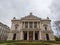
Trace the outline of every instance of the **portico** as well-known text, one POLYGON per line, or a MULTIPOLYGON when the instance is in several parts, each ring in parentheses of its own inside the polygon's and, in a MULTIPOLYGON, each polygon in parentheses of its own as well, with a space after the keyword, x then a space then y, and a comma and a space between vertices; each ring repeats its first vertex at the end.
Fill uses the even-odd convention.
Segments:
POLYGON ((23 40, 39 40, 39 31, 23 31, 23 40))

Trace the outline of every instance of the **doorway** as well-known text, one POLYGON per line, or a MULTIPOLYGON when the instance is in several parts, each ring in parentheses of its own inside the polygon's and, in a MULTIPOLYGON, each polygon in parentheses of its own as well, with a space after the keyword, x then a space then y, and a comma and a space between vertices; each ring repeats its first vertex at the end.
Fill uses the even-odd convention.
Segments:
POLYGON ((16 38, 16 33, 14 33, 13 36, 13 40, 17 39, 16 38))
POLYGON ((50 35, 46 34, 46 39, 49 40, 49 36, 50 35))
POLYGON ((39 32, 37 31, 35 31, 35 40, 38 40, 38 36, 39 32))
POLYGON ((27 31, 25 31, 23 32, 24 36, 24 40, 27 40, 27 31))
POLYGON ((33 31, 29 31, 29 40, 33 40, 33 31))

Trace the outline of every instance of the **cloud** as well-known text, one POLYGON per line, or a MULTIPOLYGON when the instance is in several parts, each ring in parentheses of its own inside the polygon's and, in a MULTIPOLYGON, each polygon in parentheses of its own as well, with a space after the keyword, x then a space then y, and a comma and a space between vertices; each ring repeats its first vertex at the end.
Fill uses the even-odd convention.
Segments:
POLYGON ((52 4, 51 5, 51 11, 54 15, 58 16, 56 18, 56 20, 60 20, 60 0, 53 0, 52 4))
MULTIPOLYGON (((7 26, 11 27, 11 20, 13 17, 20 18, 29 14, 29 12, 33 12, 33 14, 37 16, 42 18, 46 18, 47 16, 51 18, 50 19, 54 20, 56 17, 56 16, 51 13, 49 8, 50 4, 51 6, 52 0, 0 0, 0 22, 4 22, 2 23, 9 25, 7 26), (54 16, 55 16, 55 17, 54 18, 54 16)), ((53 7, 53 9, 54 9, 54 8, 53 7)))
MULTIPOLYGON (((55 21, 60 20, 60 0, 53 0, 51 4, 50 9, 53 16, 54 14, 55 20, 55 21)), ((53 27, 52 27, 55 33, 56 34, 58 30, 56 32, 56 28, 58 27, 55 26, 53 27)), ((54 24, 53 22, 52 24, 54 24)))

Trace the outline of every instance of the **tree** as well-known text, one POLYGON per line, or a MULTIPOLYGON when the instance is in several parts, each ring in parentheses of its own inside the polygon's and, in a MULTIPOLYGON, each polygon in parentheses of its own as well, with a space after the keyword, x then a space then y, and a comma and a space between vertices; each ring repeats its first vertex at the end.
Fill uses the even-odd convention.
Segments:
POLYGON ((55 26, 57 33, 58 37, 60 38, 60 21, 55 21, 54 24, 55 22, 55 26))
POLYGON ((59 39, 57 36, 54 36, 56 41, 60 41, 60 37, 59 39))
POLYGON ((55 16, 56 14, 56 19, 54 23, 55 26, 54 26, 57 33, 58 37, 60 37, 60 0, 53 0, 53 1, 50 7, 51 11, 51 14, 52 12, 55 16))

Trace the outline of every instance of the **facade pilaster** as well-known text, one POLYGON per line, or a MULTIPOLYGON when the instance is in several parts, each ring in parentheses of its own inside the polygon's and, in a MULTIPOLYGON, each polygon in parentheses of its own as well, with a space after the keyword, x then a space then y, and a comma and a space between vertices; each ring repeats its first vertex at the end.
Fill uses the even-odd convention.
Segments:
POLYGON ((28 30, 29 28, 29 21, 28 23, 28 30))
POLYGON ((9 33, 7 40, 13 40, 13 33, 9 33))
POLYGON ((33 30, 34 28, 34 21, 33 23, 33 30))

